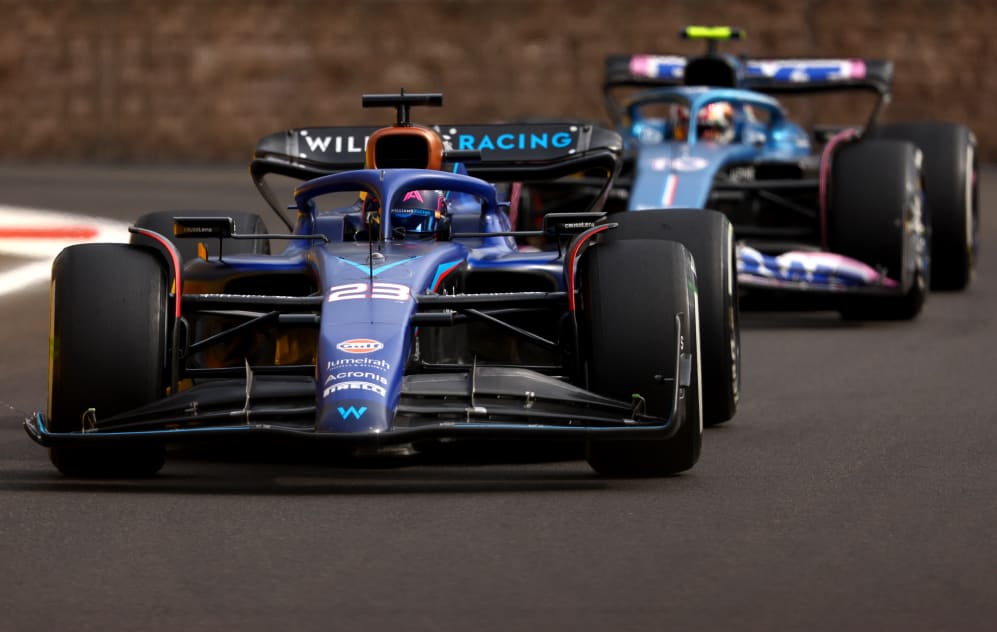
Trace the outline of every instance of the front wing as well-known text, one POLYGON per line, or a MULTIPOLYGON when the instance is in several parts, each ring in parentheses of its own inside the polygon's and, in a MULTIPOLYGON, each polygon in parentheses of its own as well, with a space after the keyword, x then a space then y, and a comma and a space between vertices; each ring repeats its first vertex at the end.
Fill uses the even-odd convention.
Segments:
MULTIPOLYGON (((51 432, 44 414, 36 413, 24 421, 25 429, 34 441, 46 446, 99 442, 146 441, 169 443, 246 434, 267 434, 336 441, 354 445, 393 445, 428 439, 465 438, 583 439, 592 437, 630 439, 670 437, 678 429, 678 388, 674 389, 669 415, 663 419, 640 414, 637 404, 608 398, 525 368, 483 366, 460 372, 406 375, 393 427, 386 432, 316 432, 315 423, 317 385, 312 378, 267 376, 254 379, 216 380, 200 384, 133 411, 103 420, 93 416, 82 420, 79 432, 51 432)), ((690 359, 675 349, 676 374, 682 387, 690 385, 690 359)), ((361 411, 352 412, 359 419, 361 411)))
POLYGON ((775 256, 765 254, 744 244, 739 244, 737 249, 738 282, 746 289, 773 289, 823 293, 897 293, 900 289, 899 283, 864 263, 841 255, 819 251, 791 251, 775 256))

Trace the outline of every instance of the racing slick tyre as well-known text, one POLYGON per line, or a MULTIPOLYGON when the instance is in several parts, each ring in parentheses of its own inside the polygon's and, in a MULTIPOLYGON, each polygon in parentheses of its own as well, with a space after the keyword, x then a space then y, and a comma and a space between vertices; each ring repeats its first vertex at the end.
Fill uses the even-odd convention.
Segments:
MULTIPOLYGON (((158 211, 145 214, 139 217, 135 223, 136 227, 151 230, 168 238, 176 247, 181 255, 181 264, 198 256, 198 239, 190 238, 177 239, 173 237, 174 218, 180 216, 205 217, 229 217, 233 219, 236 234, 254 234, 261 235, 267 233, 266 225, 260 216, 254 213, 233 211, 198 211, 158 211)), ((270 254, 269 239, 258 240, 226 240, 222 254, 270 254)), ((143 235, 132 234, 129 240, 131 244, 157 247, 157 242, 143 235)), ((204 243, 208 256, 217 256, 219 249, 219 239, 205 239, 204 243)))
POLYGON ((619 227, 604 233, 603 241, 657 238, 683 243, 695 259, 701 329, 703 414, 705 426, 715 425, 731 419, 735 414, 740 395, 740 361, 739 315, 735 249, 732 224, 722 213, 701 209, 638 210, 610 215, 606 221, 618 223, 619 227))
MULTIPOLYGON (((51 432, 80 431, 85 425, 154 401, 164 394, 169 282, 161 257, 150 249, 122 244, 83 244, 65 248, 53 262, 51 294, 48 423, 51 432)), ((51 446, 50 460, 64 475, 80 477, 109 476, 145 476, 154 474, 164 465, 165 449, 160 444, 125 442, 90 446, 83 444, 51 446)))
POLYGON ((662 240, 620 240, 600 243, 583 255, 580 273, 583 282, 580 326, 590 391, 621 400, 637 399, 646 414, 664 418, 670 416, 675 389, 679 389, 675 423, 679 424, 674 435, 667 439, 589 440, 586 447, 586 459, 594 470, 603 476, 666 476, 690 469, 699 459, 702 437, 702 402, 700 389, 699 326, 692 256, 681 244, 662 240), (681 340, 684 369, 676 375, 676 350, 681 340))
POLYGON ((923 230, 920 178, 916 148, 912 143, 888 140, 864 140, 844 146, 835 153, 831 168, 827 214, 827 236, 830 251, 865 263, 908 289, 903 295, 861 294, 843 295, 839 310, 844 318, 851 320, 910 320, 918 315, 926 298, 927 286, 923 230))
POLYGON ((969 129, 959 124, 935 122, 920 122, 877 126, 872 132, 877 137, 906 140, 915 144, 923 153, 922 170, 926 203, 925 215, 931 228, 931 256, 930 287, 934 290, 961 290, 966 288, 973 278, 978 248, 979 215, 976 146, 975 137, 969 129))

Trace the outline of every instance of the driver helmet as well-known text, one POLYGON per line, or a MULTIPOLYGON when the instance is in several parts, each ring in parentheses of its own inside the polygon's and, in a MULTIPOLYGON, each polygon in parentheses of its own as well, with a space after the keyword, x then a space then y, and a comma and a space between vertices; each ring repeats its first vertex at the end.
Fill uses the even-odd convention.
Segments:
POLYGON ((697 117, 697 125, 698 135, 702 140, 724 144, 731 142, 734 137, 734 112, 730 103, 720 101, 710 103, 699 110, 697 117))
POLYGON ((413 190, 406 193, 400 202, 390 210, 390 219, 392 230, 403 228, 406 234, 414 233, 419 234, 434 233, 441 219, 446 218, 448 205, 445 192, 440 190, 413 190))

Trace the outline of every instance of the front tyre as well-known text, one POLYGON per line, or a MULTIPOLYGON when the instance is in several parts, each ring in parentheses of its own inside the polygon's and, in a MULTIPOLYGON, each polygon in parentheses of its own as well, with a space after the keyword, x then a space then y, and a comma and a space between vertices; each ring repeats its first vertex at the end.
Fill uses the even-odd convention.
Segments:
POLYGON ((967 127, 958 124, 937 122, 920 122, 883 125, 872 129, 873 136, 906 140, 916 145, 923 153, 922 169, 927 210, 931 228, 931 290, 965 290, 974 276, 978 247, 979 209, 976 146, 975 137, 967 127))
POLYGON ((638 395, 647 414, 663 418, 670 414, 674 395, 678 388, 677 432, 668 439, 609 440, 592 439, 587 443, 586 458, 592 469, 605 476, 667 476, 690 469, 699 460, 703 424, 700 385, 699 319, 692 256, 680 243, 660 240, 626 240, 601 242, 584 254, 580 274, 583 280, 580 322, 590 390, 625 402, 638 395), (675 353, 681 340, 682 368, 676 376, 675 353))
MULTIPOLYGON (((51 286, 48 424, 52 432, 78 432, 87 425, 157 400, 164 395, 168 312, 169 281, 162 258, 150 249, 120 244, 88 244, 66 247, 54 261, 51 286)), ((164 464, 164 446, 157 444, 126 442, 117 444, 53 446, 49 454, 54 465, 67 476, 144 476, 156 473, 164 464)))
POLYGON ((701 326, 703 415, 705 426, 717 425, 734 417, 740 397, 741 354, 740 349, 738 292, 733 228, 729 220, 720 212, 703 209, 668 209, 635 211, 613 214, 605 221, 617 223, 618 227, 604 233, 603 241, 639 239, 664 239, 681 243, 694 257, 701 326))
POLYGON ((927 292, 921 184, 916 147, 908 142, 874 139, 855 142, 839 148, 832 159, 827 217, 829 251, 866 263, 900 285, 902 293, 897 295, 851 294, 844 296, 840 308, 843 318, 858 320, 909 320, 920 314, 927 292))

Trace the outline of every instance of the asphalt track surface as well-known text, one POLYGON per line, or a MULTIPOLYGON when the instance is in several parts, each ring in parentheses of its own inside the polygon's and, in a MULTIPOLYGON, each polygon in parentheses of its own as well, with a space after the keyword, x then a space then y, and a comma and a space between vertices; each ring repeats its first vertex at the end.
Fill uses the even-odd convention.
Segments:
MULTIPOLYGON (((23 415, 46 404, 47 288, 41 283, 0 300, 0 565, 0 630, 601 630, 993 630, 997 619, 997 390, 994 379, 997 350, 997 221, 997 168, 982 173, 984 228, 978 278, 967 293, 932 295, 920 319, 911 323, 847 324, 828 314, 748 314, 743 325, 743 403, 734 421, 705 433, 702 461, 685 475, 662 480, 602 480, 581 461, 470 464, 422 463, 406 467, 352 469, 285 454, 214 450, 179 453, 154 480, 76 482, 60 477, 20 427, 23 415)), ((92 170, 0 168, 0 203, 72 211, 125 220, 160 208, 263 208, 244 169, 92 170)))

